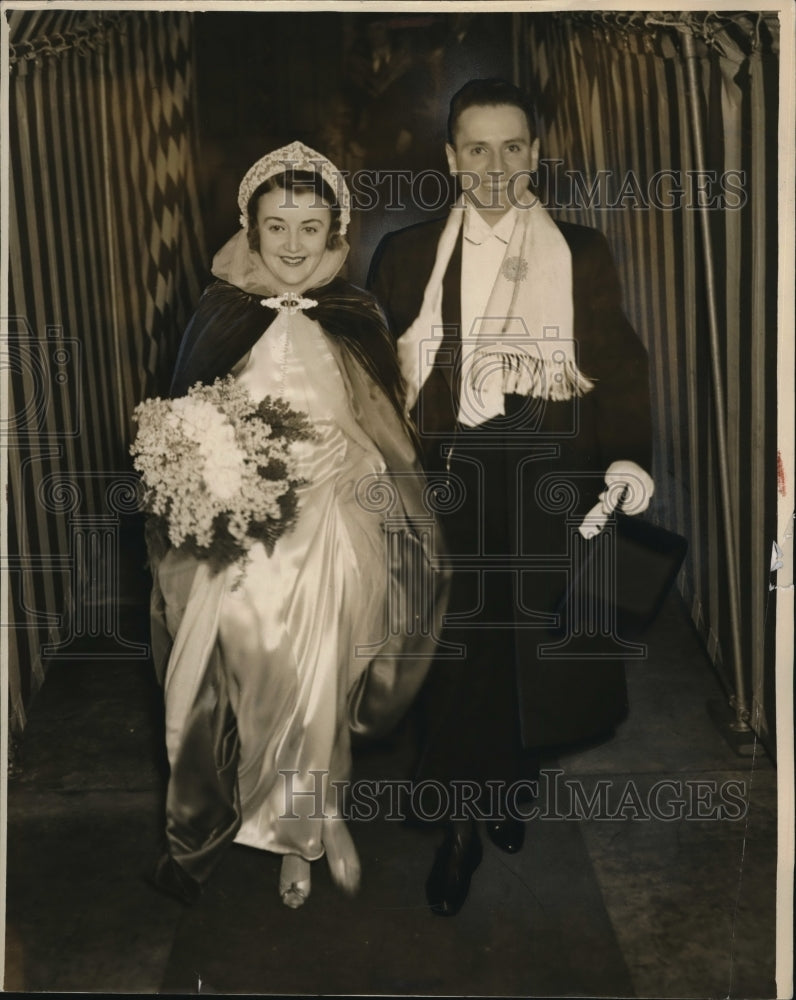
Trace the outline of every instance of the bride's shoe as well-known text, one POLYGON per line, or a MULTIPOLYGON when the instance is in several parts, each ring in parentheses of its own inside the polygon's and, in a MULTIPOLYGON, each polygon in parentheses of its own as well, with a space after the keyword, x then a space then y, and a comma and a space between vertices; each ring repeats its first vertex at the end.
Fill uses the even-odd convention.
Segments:
POLYGON ((328 818, 324 820, 322 838, 332 878, 336 885, 349 895, 355 894, 359 889, 361 874, 359 858, 352 839, 343 820, 328 818))
POLYGON ((279 882, 279 892, 283 903, 290 908, 297 909, 309 898, 311 889, 310 863, 298 855, 288 854, 283 856, 279 882))

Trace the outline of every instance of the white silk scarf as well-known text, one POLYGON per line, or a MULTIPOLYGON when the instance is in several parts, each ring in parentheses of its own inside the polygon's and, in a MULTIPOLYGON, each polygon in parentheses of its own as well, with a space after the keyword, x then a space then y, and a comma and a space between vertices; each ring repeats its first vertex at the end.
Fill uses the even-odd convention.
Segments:
MULTIPOLYGON (((578 369, 573 334, 572 266, 570 250, 560 231, 538 200, 529 195, 519 203, 515 225, 476 337, 463 344, 462 350, 474 352, 466 383, 461 386, 460 421, 473 427, 505 412, 505 395, 509 393, 557 401, 585 394, 593 388, 593 382, 578 369)), ((412 408, 434 365, 442 339, 442 306, 443 280, 461 229, 465 206, 462 198, 452 209, 439 241, 435 261, 425 290, 419 315, 397 341, 398 359, 407 385, 407 410, 412 408)))

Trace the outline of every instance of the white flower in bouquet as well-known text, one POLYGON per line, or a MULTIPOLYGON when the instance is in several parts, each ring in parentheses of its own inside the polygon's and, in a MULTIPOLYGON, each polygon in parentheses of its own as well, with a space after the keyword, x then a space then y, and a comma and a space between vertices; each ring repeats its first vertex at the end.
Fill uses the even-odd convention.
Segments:
POLYGON ((296 514, 298 478, 291 443, 313 436, 305 416, 290 409, 284 402, 268 398, 256 404, 249 394, 231 375, 208 386, 197 384, 185 396, 175 400, 147 399, 134 412, 140 429, 131 450, 145 486, 144 507, 158 520, 171 545, 178 547, 185 545, 218 568, 240 559, 255 541, 262 541, 270 553, 278 537, 291 526, 296 514))

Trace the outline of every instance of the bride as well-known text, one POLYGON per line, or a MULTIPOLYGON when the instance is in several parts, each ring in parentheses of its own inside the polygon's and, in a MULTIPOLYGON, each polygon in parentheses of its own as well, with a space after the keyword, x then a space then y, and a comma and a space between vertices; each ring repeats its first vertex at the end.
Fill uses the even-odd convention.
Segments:
POLYGON ((180 348, 171 394, 180 397, 192 386, 232 372, 256 400, 277 396, 308 416, 315 436, 293 445, 302 481, 296 525, 278 540, 271 555, 257 542, 243 571, 234 566, 216 573, 190 553, 150 542, 153 566, 153 650, 164 688, 170 774, 166 805, 166 850, 156 867, 156 885, 191 902, 232 841, 283 855, 279 889, 284 904, 295 909, 311 895, 310 864, 325 854, 334 882, 349 893, 358 889, 361 867, 336 794, 350 774, 350 731, 373 735, 393 727, 420 686, 430 661, 446 578, 434 570, 429 522, 412 434, 403 416, 402 385, 391 341, 377 306, 368 294, 337 277, 348 250, 344 237, 350 217, 349 196, 341 175, 327 159, 297 141, 260 159, 247 171, 239 190, 242 230, 217 253, 211 270, 217 280, 206 289, 180 348))

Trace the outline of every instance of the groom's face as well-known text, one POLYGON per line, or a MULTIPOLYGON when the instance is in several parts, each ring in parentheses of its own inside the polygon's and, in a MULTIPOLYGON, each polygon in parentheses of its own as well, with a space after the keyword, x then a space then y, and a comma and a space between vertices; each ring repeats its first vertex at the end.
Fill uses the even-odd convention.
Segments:
POLYGON ((446 144, 446 152, 451 173, 460 175, 463 189, 477 207, 489 212, 505 212, 529 187, 529 173, 537 168, 539 139, 532 140, 526 116, 521 109, 512 105, 474 106, 465 109, 456 121, 452 144, 446 144))

